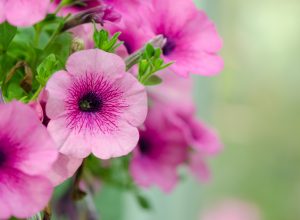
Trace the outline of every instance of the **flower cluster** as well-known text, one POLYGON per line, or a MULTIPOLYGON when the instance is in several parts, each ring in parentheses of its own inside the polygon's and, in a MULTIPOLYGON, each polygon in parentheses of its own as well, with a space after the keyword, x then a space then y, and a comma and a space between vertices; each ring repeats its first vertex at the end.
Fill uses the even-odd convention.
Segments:
POLYGON ((197 109, 192 96, 193 81, 189 77, 190 73, 211 76, 221 72, 223 65, 222 59, 217 54, 223 45, 214 24, 202 10, 197 9, 192 0, 178 0, 175 5, 172 0, 56 0, 52 1, 28 0, 2 0, 0 4, 0 73, 0 160, 0 219, 7 219, 13 216, 20 218, 30 217, 36 214, 47 216, 51 215, 47 206, 54 188, 71 177, 71 185, 69 191, 75 200, 84 197, 87 193, 82 189, 92 187, 94 182, 113 184, 133 192, 141 200, 139 187, 157 186, 165 192, 171 192, 179 181, 178 167, 185 167, 201 181, 207 181, 210 177, 207 160, 221 151, 222 145, 216 131, 197 118, 197 109), (126 179, 121 181, 119 177, 125 175, 126 179))

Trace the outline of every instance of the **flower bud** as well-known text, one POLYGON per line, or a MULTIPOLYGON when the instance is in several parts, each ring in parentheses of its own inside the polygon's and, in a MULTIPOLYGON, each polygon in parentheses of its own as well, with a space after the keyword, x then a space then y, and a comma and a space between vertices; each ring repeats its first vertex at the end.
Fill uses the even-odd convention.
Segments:
POLYGON ((114 11, 113 7, 105 5, 101 5, 81 12, 73 16, 67 21, 61 31, 65 31, 82 24, 93 22, 103 25, 104 21, 117 22, 120 20, 121 16, 120 14, 115 11, 114 11))

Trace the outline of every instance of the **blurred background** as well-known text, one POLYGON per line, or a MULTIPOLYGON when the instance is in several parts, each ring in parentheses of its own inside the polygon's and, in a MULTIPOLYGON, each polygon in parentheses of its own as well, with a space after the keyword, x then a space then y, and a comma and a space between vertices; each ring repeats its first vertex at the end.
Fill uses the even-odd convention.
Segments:
POLYGON ((300 220, 300 175, 299 171, 300 163, 300 116, 300 105, 298 85, 300 81, 300 24, 300 2, 296 0, 254 0, 250 1, 240 0, 203 0, 197 3, 199 7, 204 8, 217 25, 220 33, 224 40, 222 55, 225 61, 225 68, 221 75, 213 78, 194 77, 196 85, 195 94, 199 109, 199 116, 218 129, 225 145, 224 152, 210 162, 213 176, 212 181, 206 184, 200 184, 191 177, 182 181, 172 194, 166 195, 156 189, 144 191, 152 205, 152 210, 142 210, 131 195, 120 194, 114 189, 107 188, 104 192, 110 195, 114 194, 119 200, 109 201, 110 196, 100 195, 97 202, 104 220, 107 215, 112 219, 133 220, 200 220, 199 215, 204 210, 227 198, 237 198, 255 204, 261 212, 263 220, 300 220), (101 210, 102 204, 111 204, 111 208, 101 210), (123 212, 117 212, 120 207, 123 212))

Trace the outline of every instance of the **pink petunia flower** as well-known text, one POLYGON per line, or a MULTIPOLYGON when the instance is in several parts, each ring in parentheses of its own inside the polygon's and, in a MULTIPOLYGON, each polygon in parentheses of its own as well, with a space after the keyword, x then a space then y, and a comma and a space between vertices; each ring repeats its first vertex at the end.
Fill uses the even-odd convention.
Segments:
POLYGON ((219 153, 223 146, 218 136, 216 131, 214 129, 210 128, 196 117, 196 111, 195 107, 191 104, 189 105, 185 103, 185 105, 170 105, 169 108, 170 112, 168 115, 170 121, 176 126, 181 129, 182 133, 185 138, 187 143, 196 150, 206 154, 213 155, 219 153))
POLYGON ((152 88, 148 88, 149 92, 149 95, 153 101, 162 105, 166 106, 166 111, 168 111, 167 117, 174 125, 181 129, 182 133, 184 136, 188 145, 192 147, 196 150, 206 154, 213 155, 218 153, 222 150, 223 146, 219 138, 217 133, 214 129, 209 127, 203 122, 197 118, 197 110, 195 104, 193 100, 193 84, 192 79, 188 78, 182 78, 173 74, 167 70, 166 72, 159 75, 163 80, 162 84, 152 88))
POLYGON ((187 77, 191 73, 199 74, 209 76, 219 73, 223 67, 223 60, 216 54, 222 48, 222 41, 219 36, 213 23, 203 11, 197 9, 192 0, 178 0, 175 5, 173 0, 150 0, 152 6, 145 5, 139 8, 137 12, 133 16, 129 15, 124 17, 124 22, 119 25, 115 24, 110 29, 112 32, 119 31, 123 32, 119 39, 125 41, 124 45, 130 45, 128 53, 136 50, 136 45, 142 45, 157 35, 163 35, 166 39, 166 44, 162 49, 164 58, 166 62, 176 61, 170 68, 174 72, 181 76, 187 77), (139 28, 138 32, 131 30, 139 28))
POLYGON ((51 196, 53 189, 53 184, 47 179, 47 174, 57 157, 57 148, 44 126, 40 122, 35 112, 29 107, 19 102, 14 101, 7 104, 0 104, 0 113, 1 117, 0 124, 0 219, 5 219, 14 216, 21 218, 30 217, 45 207, 51 196))
POLYGON ((61 153, 78 158, 83 158, 88 156, 91 152, 101 159, 107 159, 112 157, 116 157, 128 154, 136 146, 139 136, 137 127, 141 125, 144 121, 147 113, 147 99, 145 89, 131 74, 125 72, 125 64, 123 60, 116 55, 104 52, 98 49, 89 49, 91 50, 80 51, 73 54, 69 57, 66 67, 67 71, 60 71, 54 74, 49 80, 46 86, 48 93, 48 101, 46 105, 46 113, 50 120, 48 125, 48 129, 56 142, 59 146, 61 153))
POLYGON ((261 220, 262 218, 260 211, 256 205, 248 202, 242 201, 238 199, 228 199, 223 201, 222 201, 218 204, 211 208, 204 211, 204 213, 200 215, 199 220, 261 220))
POLYGON ((144 127, 145 128, 140 130, 140 139, 137 147, 134 152, 130 167, 130 171, 135 183, 142 187, 149 187, 155 185, 157 186, 167 193, 172 191, 178 181, 177 167, 185 162, 187 157, 188 149, 183 137, 180 133, 180 130, 169 123, 164 112, 166 109, 156 106, 150 108, 147 117, 144 127))
POLYGON ((192 89, 193 87, 191 78, 186 79, 175 75, 167 71, 166 73, 160 74, 160 76, 163 80, 162 84, 149 89, 149 95, 152 101, 155 105, 153 106, 160 106, 162 112, 164 112, 165 118, 172 127, 178 129, 180 136, 184 139, 186 146, 190 147, 187 156, 187 164, 191 172, 196 176, 199 181, 208 181, 210 177, 209 167, 206 163, 207 159, 219 153, 222 149, 223 145, 216 131, 208 126, 197 118, 195 105, 192 98, 192 89))
POLYGON ((13 25, 18 26, 30 26, 44 19, 47 13, 50 2, 50 0, 0 0, 0 23, 4 22, 6 20, 13 25))

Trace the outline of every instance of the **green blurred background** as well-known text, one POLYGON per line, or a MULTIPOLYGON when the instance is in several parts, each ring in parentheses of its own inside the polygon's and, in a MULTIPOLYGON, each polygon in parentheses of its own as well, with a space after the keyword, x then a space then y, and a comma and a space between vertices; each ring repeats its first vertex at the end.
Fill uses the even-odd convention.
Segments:
POLYGON ((298 85, 300 78, 300 0, 254 0, 250 1, 242 0, 205 0, 197 3, 200 7, 204 8, 217 25, 220 33, 224 40, 222 55, 225 61, 225 68, 221 75, 213 78, 194 77, 196 84, 195 95, 199 109, 199 116, 218 129, 225 145, 224 152, 210 162, 213 175, 212 181, 207 184, 199 184, 192 177, 183 181, 171 195, 165 195, 155 188, 144 192, 150 200, 153 207, 150 211, 142 210, 130 194, 120 194, 113 189, 107 188, 103 191, 108 196, 102 195, 98 197, 97 204, 104 220, 119 219, 126 220, 197 220, 202 210, 226 198, 237 198, 255 203, 263 214, 263 220, 300 220, 300 174, 298 170, 300 163, 300 116, 300 99, 298 85), (117 200, 108 201, 114 193, 117 200), (109 204, 111 208, 104 208, 109 204))

